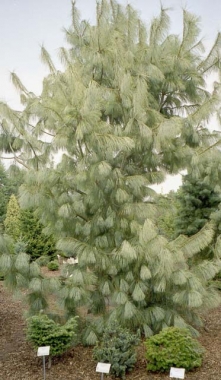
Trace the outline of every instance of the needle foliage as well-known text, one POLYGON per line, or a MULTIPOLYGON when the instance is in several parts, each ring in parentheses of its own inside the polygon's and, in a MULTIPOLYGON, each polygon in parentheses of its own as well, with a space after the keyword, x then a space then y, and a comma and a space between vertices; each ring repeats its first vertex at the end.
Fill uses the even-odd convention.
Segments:
POLYGON ((191 267, 189 258, 197 254, 212 242, 215 227, 212 222, 207 223, 198 233, 189 238, 182 235, 169 242, 159 231, 157 223, 157 209, 152 185, 161 183, 168 173, 176 174, 182 169, 193 167, 196 176, 202 160, 209 164, 209 150, 215 157, 220 143, 218 134, 208 132, 207 125, 210 118, 218 110, 220 99, 220 84, 215 82, 211 92, 207 91, 206 80, 208 73, 219 73, 221 37, 219 33, 210 51, 206 54, 200 35, 199 18, 183 10, 183 33, 179 35, 171 34, 169 13, 163 7, 148 29, 132 5, 124 7, 114 0, 97 1, 95 25, 82 20, 74 2, 72 6, 72 25, 64 31, 70 48, 60 48, 60 54, 64 69, 57 70, 48 52, 42 47, 42 58, 49 68, 49 75, 44 78, 42 92, 39 97, 26 90, 14 72, 12 78, 21 95, 24 108, 22 112, 12 110, 5 104, 0 104, 0 111, 6 134, 16 136, 10 143, 14 158, 26 165, 27 175, 20 193, 21 206, 35 209, 48 234, 54 234, 58 240, 57 248, 69 256, 78 257, 78 265, 70 266, 69 275, 59 292, 65 309, 68 313, 83 306, 89 313, 83 340, 91 344, 96 342, 98 334, 109 320, 117 320, 124 326, 134 329, 139 328, 147 337, 167 326, 191 327, 199 322, 198 311, 219 304, 219 296, 207 282, 220 270, 220 250, 217 245, 216 253, 211 261, 202 260, 191 267), (18 157, 18 146, 21 152, 18 157))

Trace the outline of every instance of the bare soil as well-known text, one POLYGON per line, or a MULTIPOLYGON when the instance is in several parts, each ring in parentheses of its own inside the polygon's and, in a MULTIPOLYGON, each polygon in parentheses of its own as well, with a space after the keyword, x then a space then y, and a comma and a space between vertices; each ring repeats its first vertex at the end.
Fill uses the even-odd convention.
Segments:
MULTIPOLYGON (((24 308, 21 301, 14 300, 9 291, 5 289, 2 282, 0 282, 0 380, 36 380, 43 379, 42 362, 42 358, 37 358, 37 354, 25 340, 25 321, 23 317, 23 312, 24 308)), ((186 373, 185 379, 198 380, 220 380, 221 376, 221 307, 220 307, 209 312, 205 317, 205 329, 202 329, 199 340, 205 348, 205 352, 203 364, 201 368, 195 371, 186 373)), ((51 370, 46 369, 46 380, 97 380, 101 378, 100 374, 96 373, 96 363, 92 357, 92 348, 79 346, 74 348, 60 358, 53 359, 51 370)), ((145 350, 142 344, 138 348, 138 360, 136 366, 133 371, 126 376, 126 380, 164 380, 169 379, 169 374, 153 374, 146 371, 145 350)), ((105 375, 104 379, 111 379, 111 377, 105 375)))

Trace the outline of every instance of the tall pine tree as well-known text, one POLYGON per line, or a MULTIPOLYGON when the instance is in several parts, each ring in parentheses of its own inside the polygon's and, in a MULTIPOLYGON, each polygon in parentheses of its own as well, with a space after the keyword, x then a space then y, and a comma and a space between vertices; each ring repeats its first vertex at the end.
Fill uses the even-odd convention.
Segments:
MULTIPOLYGON (((72 266, 73 276, 69 277, 61 293, 64 305, 70 311, 83 304, 92 313, 101 316, 94 321, 101 328, 106 320, 117 318, 123 324, 133 328, 140 328, 147 336, 169 325, 184 326, 198 322, 197 310, 218 304, 219 297, 207 283, 220 269, 220 251, 218 242, 215 256, 211 262, 203 261, 191 267, 187 258, 195 255, 212 241, 214 224, 210 223, 190 239, 183 236, 170 242, 159 233, 155 223, 157 212, 153 204, 154 192, 149 185, 163 182, 167 173, 175 174, 199 161, 199 155, 210 148, 212 139, 218 145, 219 141, 215 134, 209 133, 206 127, 209 116, 215 112, 219 103, 219 85, 214 86, 212 94, 206 90, 206 77, 208 73, 219 70, 221 37, 219 33, 210 53, 203 58, 204 47, 199 37, 199 18, 183 10, 183 36, 169 34, 170 20, 166 10, 162 9, 159 17, 154 19, 148 31, 134 9, 129 4, 125 8, 113 0, 103 0, 97 3, 97 17, 95 26, 81 20, 74 3, 72 9, 72 25, 65 33, 71 49, 60 48, 64 71, 57 71, 48 52, 42 47, 42 59, 49 66, 50 74, 44 79, 41 97, 28 92, 14 73, 12 79, 21 93, 21 98, 25 108, 19 115, 5 104, 1 104, 0 110, 9 135, 16 129, 23 155, 19 158, 29 170, 26 181, 21 190, 21 202, 24 207, 35 207, 47 231, 59 237, 58 248, 70 256, 78 256, 78 265, 72 266), (63 152, 61 160, 57 165, 51 161, 53 154, 63 152), (45 140, 45 135, 50 136, 51 141, 45 140)), ((94 343, 96 339, 96 329, 92 323, 85 332, 84 338, 87 343, 94 343)))

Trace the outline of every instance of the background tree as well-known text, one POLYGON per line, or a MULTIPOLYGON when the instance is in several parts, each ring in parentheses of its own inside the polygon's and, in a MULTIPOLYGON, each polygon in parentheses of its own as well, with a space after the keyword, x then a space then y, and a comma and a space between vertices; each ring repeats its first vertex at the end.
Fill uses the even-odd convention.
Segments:
POLYGON ((17 77, 13 75, 14 83, 20 91, 25 110, 18 114, 3 103, 0 110, 3 118, 7 119, 7 130, 10 135, 15 129, 22 143, 24 165, 28 168, 28 174, 21 190, 21 206, 35 208, 41 221, 45 226, 45 230, 59 238, 57 247, 71 256, 77 256, 79 264, 70 268, 74 275, 67 279, 61 293, 65 308, 71 311, 82 305, 101 317, 86 327, 84 339, 88 342, 96 342, 98 330, 109 320, 116 319, 122 324, 134 329, 139 327, 147 336, 169 325, 184 326, 188 324, 194 325, 198 320, 197 310, 218 304, 219 298, 213 288, 208 286, 208 282, 220 269, 220 246, 218 241, 212 261, 202 260, 191 267, 189 258, 197 254, 211 242, 214 234, 214 223, 209 223, 190 239, 182 236, 170 242, 160 234, 153 222, 156 218, 156 207, 152 202, 155 194, 150 185, 163 182, 167 173, 175 174, 203 160, 210 148, 215 153, 220 141, 216 133, 210 134, 206 127, 209 116, 216 112, 220 100, 218 83, 210 94, 206 88, 207 73, 219 71, 220 53, 220 33, 207 57, 201 56, 204 48, 199 36, 199 18, 183 10, 183 36, 169 34, 169 16, 163 8, 159 17, 154 19, 148 32, 134 9, 129 5, 125 8, 113 0, 97 2, 97 13, 96 26, 81 20, 74 4, 72 11, 72 25, 65 33, 71 49, 61 49, 61 57, 65 67, 63 72, 56 69, 47 51, 42 47, 42 57, 51 72, 44 80, 42 94, 38 97, 26 90, 17 77), (51 157, 61 149, 63 154, 58 166, 51 162, 51 157), (51 138, 51 142, 44 142, 46 133, 51 138))
POLYGON ((191 236, 202 228, 208 220, 212 220, 214 223, 214 236, 211 244, 199 253, 194 259, 195 262, 202 260, 202 257, 207 258, 213 257, 216 244, 220 236, 220 196, 221 192, 220 183, 220 171, 219 164, 221 157, 219 149, 208 149, 201 148, 198 157, 194 158, 195 165, 189 168, 188 175, 183 177, 183 184, 178 191, 176 196, 178 203, 179 210, 174 222, 175 228, 175 237, 182 233, 187 236, 191 236))
POLYGON ((178 214, 179 216, 179 207, 180 207, 179 203, 177 199, 177 195, 174 191, 170 191, 169 194, 163 195, 162 194, 156 199, 157 209, 157 225, 159 229, 159 232, 169 240, 172 240, 175 236, 175 226, 176 228, 175 220, 177 216, 178 214))
POLYGON ((176 218, 175 222, 175 226, 176 236, 183 234, 189 236, 196 234, 206 223, 210 219, 210 215, 217 210, 218 206, 221 201, 221 194, 215 191, 213 186, 208 184, 201 179, 196 179, 191 177, 191 175, 187 175, 183 177, 183 182, 182 186, 178 192, 177 197, 180 204, 179 208, 179 212, 176 218))
POLYGON ((10 197, 13 194, 18 195, 18 189, 21 184, 23 180, 24 172, 20 169, 14 165, 11 165, 6 171, 6 169, 2 163, 0 163, 0 229, 4 230, 3 229, 3 222, 5 218, 6 214, 7 205, 10 197))
POLYGON ((1 226, 5 217, 7 202, 8 204, 7 195, 7 191, 5 191, 5 187, 7 182, 7 176, 6 171, 3 165, 1 163, 0 166, 0 224, 1 226))
POLYGON ((10 198, 10 195, 14 194, 17 196, 20 185, 23 183, 25 174, 25 170, 20 167, 19 167, 16 165, 11 164, 6 171, 6 173, 8 177, 8 185, 7 183, 8 191, 8 195, 10 198))
POLYGON ((30 255, 31 260, 35 260, 43 255, 49 257, 49 259, 53 259, 56 251, 55 242, 52 236, 48 236, 43 233, 43 226, 40 222, 35 216, 33 210, 24 210, 20 209, 20 231, 22 239, 26 244, 26 251, 25 249, 26 254, 30 255))
POLYGON ((20 207, 16 197, 13 193, 10 198, 7 206, 6 217, 4 221, 5 233, 12 237, 16 243, 17 239, 18 240, 21 235, 21 231, 20 227, 21 223, 20 216, 20 207))

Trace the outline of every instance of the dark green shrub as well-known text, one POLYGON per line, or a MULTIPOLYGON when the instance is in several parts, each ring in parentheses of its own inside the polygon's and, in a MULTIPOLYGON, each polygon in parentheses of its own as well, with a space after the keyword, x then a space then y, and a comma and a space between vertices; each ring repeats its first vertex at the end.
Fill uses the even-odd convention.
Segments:
POLYGON ((45 255, 43 255, 41 256, 36 260, 35 260, 38 264, 40 267, 45 266, 47 266, 49 263, 50 259, 51 258, 45 255))
POLYGON ((170 327, 165 329, 164 329, 158 334, 153 336, 147 340, 145 344, 147 349, 146 357, 148 362, 147 369, 151 371, 166 371, 173 367, 180 367, 185 368, 187 371, 196 367, 200 367, 202 363, 202 359, 203 349, 199 342, 195 339, 193 339, 190 333, 187 329, 182 329, 175 327, 170 327))
POLYGON ((39 220, 35 215, 34 210, 28 209, 21 209, 20 212, 20 231, 23 239, 26 243, 27 247, 25 252, 30 255, 32 261, 36 260, 41 256, 49 256, 51 261, 56 257, 56 245, 54 237, 50 235, 50 236, 46 235, 43 231, 43 226, 39 220))
POLYGON ((111 372, 114 376, 124 378, 127 371, 131 371, 135 364, 137 359, 136 357, 135 346, 139 344, 140 339, 137 335, 131 334, 131 332, 126 329, 119 326, 117 322, 112 322, 107 326, 105 330, 102 338, 100 342, 95 347, 93 352, 94 358, 100 362, 107 363, 111 363, 111 372))
POLYGON ((27 319, 27 340, 32 344, 35 349, 42 346, 50 346, 50 356, 60 355, 73 345, 76 338, 77 322, 77 317, 71 318, 65 323, 67 324, 61 325, 56 323, 46 315, 40 314, 42 315, 33 316, 27 319))
POLYGON ((58 261, 54 260, 54 261, 49 262, 47 266, 48 269, 52 271, 55 271, 59 269, 59 265, 58 261))

